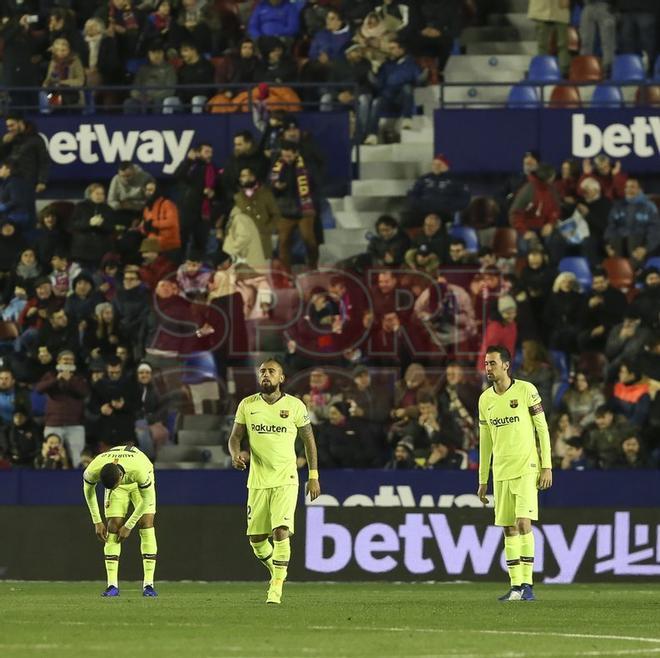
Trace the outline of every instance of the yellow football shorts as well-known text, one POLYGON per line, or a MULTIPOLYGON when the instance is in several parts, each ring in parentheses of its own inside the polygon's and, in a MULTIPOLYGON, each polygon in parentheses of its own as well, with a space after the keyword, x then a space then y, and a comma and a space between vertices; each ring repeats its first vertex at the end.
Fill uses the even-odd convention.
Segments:
POLYGON ((538 473, 530 473, 514 479, 495 481, 494 486, 495 516, 495 526, 514 526, 517 518, 528 518, 532 520, 538 520, 538 492, 537 487, 538 473))
POLYGON ((298 484, 279 487, 260 489, 248 489, 247 514, 247 535, 270 535, 273 529, 282 526, 288 527, 290 533, 294 534, 294 520, 298 494, 298 484))
MULTIPOLYGON (((125 518, 128 516, 129 506, 132 503, 134 509, 140 504, 141 498, 137 482, 131 484, 121 485, 111 491, 106 489, 104 496, 104 510, 106 518, 125 518)), ((156 514, 156 506, 154 501, 153 508, 146 511, 146 514, 156 514)), ((155 487, 155 482, 151 484, 155 487)))

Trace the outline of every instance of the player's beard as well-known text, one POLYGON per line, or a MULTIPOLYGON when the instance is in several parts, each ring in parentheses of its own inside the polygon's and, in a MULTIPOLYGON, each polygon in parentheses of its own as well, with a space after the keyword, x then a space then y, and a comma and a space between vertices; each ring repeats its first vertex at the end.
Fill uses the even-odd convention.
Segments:
POLYGON ((262 382, 261 385, 261 389, 263 393, 267 394, 271 394, 275 392, 277 387, 276 385, 271 382, 262 382))

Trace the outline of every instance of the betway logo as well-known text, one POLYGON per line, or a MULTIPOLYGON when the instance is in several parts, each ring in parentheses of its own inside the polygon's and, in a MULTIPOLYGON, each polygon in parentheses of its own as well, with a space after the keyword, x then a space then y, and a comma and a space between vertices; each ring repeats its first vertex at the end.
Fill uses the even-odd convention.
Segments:
POLYGON ((262 423, 252 423, 251 426, 252 431, 259 433, 282 433, 287 431, 287 428, 283 426, 270 425, 266 425, 262 423))
POLYGON ((660 117, 635 117, 630 125, 619 123, 611 124, 602 130, 597 125, 585 122, 585 114, 575 112, 572 116, 572 155, 581 158, 591 158, 603 152, 613 158, 622 158, 633 154, 641 158, 646 158, 657 156, 660 151, 660 117))
POLYGON ((162 164, 162 174, 172 174, 184 158, 192 143, 195 134, 195 130, 184 130, 178 135, 174 130, 146 130, 114 131, 109 134, 104 124, 81 124, 76 132, 61 131, 53 134, 50 138, 41 134, 46 143, 51 159, 55 164, 66 165, 79 161, 85 164, 95 164, 100 162, 112 164, 122 161, 132 161, 144 164, 162 164))

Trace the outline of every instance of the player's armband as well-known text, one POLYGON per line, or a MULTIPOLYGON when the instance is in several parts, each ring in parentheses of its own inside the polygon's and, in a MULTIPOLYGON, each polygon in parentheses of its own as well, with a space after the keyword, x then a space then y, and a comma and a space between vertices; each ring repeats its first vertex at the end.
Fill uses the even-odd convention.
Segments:
POLYGON ((488 425, 487 420, 485 420, 480 418, 479 420, 479 424, 482 425, 488 425))
POLYGON ((530 415, 534 416, 539 414, 544 413, 543 405, 540 401, 539 403, 535 404, 530 407, 529 406, 530 415))
POLYGON ((138 484, 138 487, 141 489, 145 489, 150 487, 152 483, 152 481, 151 479, 146 482, 147 483, 142 484, 138 484))

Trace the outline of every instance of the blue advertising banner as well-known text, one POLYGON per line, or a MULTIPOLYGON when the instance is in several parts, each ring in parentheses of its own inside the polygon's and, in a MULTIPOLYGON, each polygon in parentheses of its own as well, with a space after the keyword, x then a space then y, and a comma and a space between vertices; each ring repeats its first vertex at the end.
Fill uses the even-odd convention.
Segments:
POLYGON ((508 173, 520 170, 522 155, 532 149, 540 152, 542 159, 558 167, 565 158, 591 158, 601 153, 607 154, 614 160, 620 160, 624 171, 635 173, 657 173, 660 167, 660 116, 655 108, 589 109, 442 109, 435 112, 435 152, 443 152, 452 163, 452 169, 457 173, 508 173))
MULTIPOLYGON (((477 475, 472 471, 426 471, 404 472, 347 469, 322 471, 323 493, 317 504, 329 507, 381 507, 442 509, 483 507, 476 495, 477 475)), ((660 470, 635 472, 619 471, 555 472, 553 489, 541 494, 541 506, 545 508, 639 508, 660 507, 660 470)), ((156 476, 159 505, 245 505, 247 474, 236 471, 208 470, 181 471, 177 470, 156 470, 156 476)), ((41 471, 15 470, 0 473, 0 505, 83 505, 81 471, 41 471)), ((301 471, 301 480, 307 473, 301 471)))
MULTIPOLYGON (((128 115, 59 116, 39 116, 31 117, 47 144, 52 163, 50 176, 54 180, 108 180, 115 174, 119 161, 133 161, 158 178, 171 176, 192 146, 202 142, 211 144, 214 149, 214 161, 220 168, 231 152, 233 135, 238 131, 249 130, 258 135, 249 114, 183 115, 128 115)), ((324 112, 320 121, 318 113, 304 113, 296 115, 302 129, 309 132, 326 158, 326 182, 350 184, 352 174, 348 114, 343 112, 324 112)))

